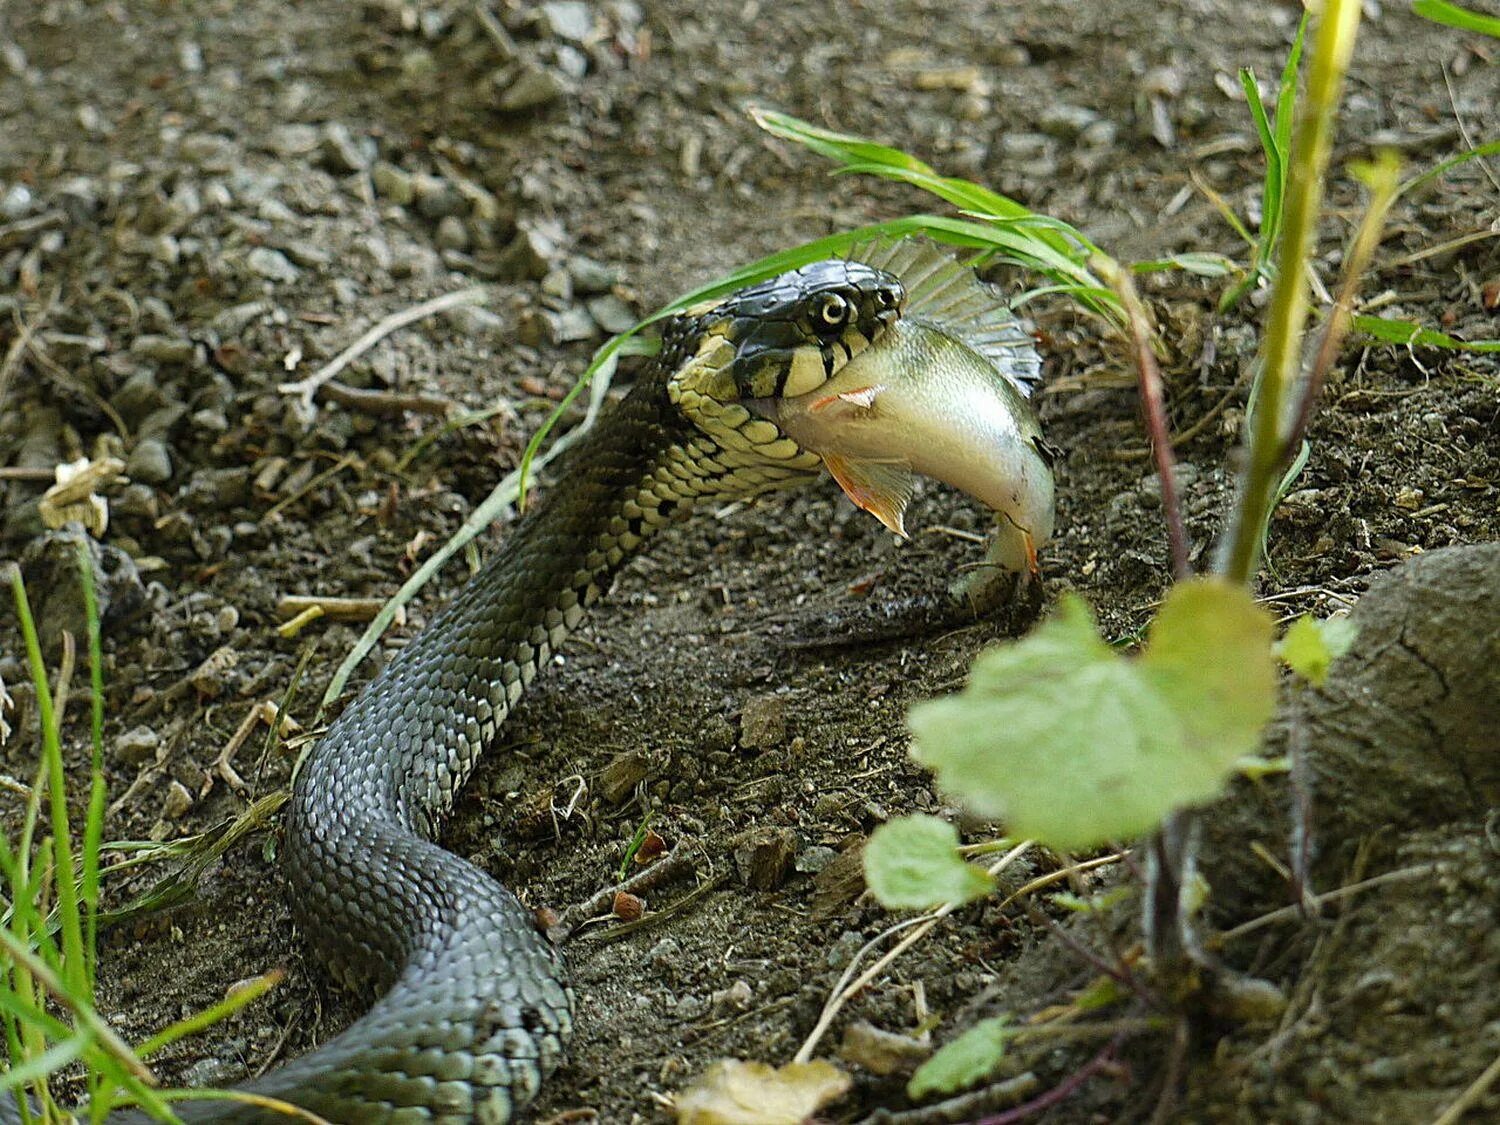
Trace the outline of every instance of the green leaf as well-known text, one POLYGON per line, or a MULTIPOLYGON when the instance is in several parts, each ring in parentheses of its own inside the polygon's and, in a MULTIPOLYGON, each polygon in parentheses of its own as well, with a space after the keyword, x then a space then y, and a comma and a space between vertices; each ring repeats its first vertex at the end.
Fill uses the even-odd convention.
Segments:
POLYGON ((1071 852, 1139 835, 1155 827, 1167 812, 1216 798, 1240 759, 1258 748, 1261 730, 1274 709, 1276 681, 1271 619, 1242 588, 1213 579, 1197 579, 1174 586, 1149 630, 1145 653, 1137 659, 1122 657, 1098 636, 1089 607, 1076 597, 1065 597, 1057 613, 1024 640, 987 651, 975 661, 968 687, 958 695, 914 705, 909 714, 913 757, 934 770, 943 788, 981 815, 1004 817, 1012 834, 1071 852))
POLYGON ((889 909, 927 909, 950 903, 962 903, 985 895, 993 889, 993 878, 959 856, 957 830, 946 821, 922 813, 898 818, 878 827, 864 848, 863 859, 866 882, 881 904, 889 909))
POLYGON ((1500 38, 1500 18, 1479 13, 1444 0, 1413 0, 1412 9, 1414 14, 1444 25, 1500 38))
POLYGON ((1007 1043, 1017 1032, 1009 1026, 1010 1016, 999 1016, 980 1021, 957 1038, 943 1047, 917 1069, 907 1084, 907 1095, 914 1100, 933 1094, 950 1094, 973 1085, 989 1076, 1004 1055, 1007 1043))
POLYGON ((1204 277, 1221 277, 1241 272, 1242 268, 1238 263, 1224 255, 1207 251, 1195 251, 1175 254, 1160 258, 1134 262, 1129 266, 1133 273, 1159 272, 1179 269, 1191 274, 1204 277))
POLYGON ((1479 352, 1500 352, 1500 339, 1466 341, 1442 332, 1424 327, 1414 322, 1369 315, 1357 315, 1352 319, 1355 328, 1381 341, 1412 346, 1432 347, 1447 350, 1457 350, 1479 352))
POLYGON ((1101 893, 1089 896, 1082 896, 1069 892, 1059 892, 1049 896, 1055 904, 1065 909, 1078 913, 1104 913, 1133 894, 1131 886, 1121 886, 1101 893))
POLYGON ((1124 984, 1112 977, 1102 974, 1073 999, 1073 1007, 1083 1012, 1093 1011, 1109 1007, 1134 997, 1134 993, 1124 984))
POLYGON ((1318 687, 1325 683, 1331 663, 1350 649, 1359 629, 1348 617, 1338 617, 1321 620, 1304 614, 1292 623, 1277 646, 1277 654, 1299 676, 1318 687))

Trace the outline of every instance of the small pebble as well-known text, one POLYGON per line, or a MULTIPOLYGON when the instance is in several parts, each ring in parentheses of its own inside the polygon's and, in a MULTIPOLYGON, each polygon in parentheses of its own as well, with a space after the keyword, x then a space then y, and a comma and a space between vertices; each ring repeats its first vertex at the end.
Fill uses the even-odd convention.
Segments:
POLYGON ((523 65, 519 72, 499 96, 498 107, 502 112, 517 112, 542 107, 560 99, 565 92, 560 80, 551 70, 528 63, 523 65))
POLYGON ((619 271, 613 267, 584 256, 573 256, 568 259, 567 268, 576 291, 582 294, 595 294, 607 292, 620 281, 619 271))
POLYGON ((774 890, 781 886, 790 872, 798 844, 797 833, 790 828, 775 826, 761 826, 748 830, 739 837, 733 855, 737 871, 746 886, 755 890, 774 890))
POLYGON ((576 306, 571 306, 560 310, 547 313, 546 318, 549 339, 554 345, 593 339, 598 333, 598 327, 586 309, 576 306))
POLYGON ((541 5, 542 21, 548 32, 555 37, 580 43, 587 40, 592 30, 593 20, 588 4, 580 0, 552 0, 541 5))
POLYGON ((470 243, 469 235, 463 221, 455 215, 448 215, 441 219, 436 229, 434 237, 435 244, 441 249, 460 250, 467 249, 470 243))
POLYGON ((746 749, 766 749, 780 746, 786 739, 785 697, 773 694, 756 697, 746 701, 741 712, 740 745, 746 749))
POLYGON ((637 318, 634 313, 624 301, 612 294, 606 294, 588 299, 586 303, 587 310, 602 330, 609 334, 617 334, 628 330, 635 325, 637 318))
POLYGON ((130 479, 151 484, 163 484, 171 478, 173 470, 170 454, 164 442, 156 438, 140 439, 126 461, 125 473, 130 479))
POLYGON ((119 735, 114 741, 113 752, 116 759, 127 766, 139 766, 155 758, 160 742, 159 735, 148 726, 137 726, 119 735))
POLYGON ((374 145, 366 138, 355 138, 344 124, 331 122, 324 126, 321 144, 322 163, 334 172, 349 173, 361 171, 369 166, 374 155, 374 145))
POLYGON ((145 334, 135 338, 131 343, 131 353, 162 363, 185 364, 191 361, 194 355, 194 346, 192 341, 184 338, 153 334, 145 334))
POLYGON ((415 200, 415 188, 413 176, 404 170, 390 163, 382 161, 375 164, 372 169, 371 176, 375 190, 382 197, 398 205, 407 206, 415 200))
POLYGON ((246 257, 246 264, 255 273, 272 281, 286 283, 294 282, 300 275, 300 271, 282 252, 266 247, 254 247, 246 257))
POLYGON ((163 816, 168 819, 177 819, 191 809, 193 802, 192 794, 181 782, 174 779, 170 784, 163 805, 163 816))

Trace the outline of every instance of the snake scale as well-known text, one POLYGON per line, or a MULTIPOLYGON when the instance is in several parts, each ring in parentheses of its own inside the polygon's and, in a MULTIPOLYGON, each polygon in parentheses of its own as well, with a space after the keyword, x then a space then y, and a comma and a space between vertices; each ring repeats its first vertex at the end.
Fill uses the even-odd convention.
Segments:
MULTIPOLYGON (((339 979, 386 990, 364 1017, 324 1045, 245 1088, 247 1092, 300 1105, 332 1122, 507 1122, 561 1058, 573 1020, 560 957, 538 931, 532 913, 492 877, 432 841, 457 792, 529 683, 609 584, 612 575, 656 530, 702 501, 747 497, 814 478, 822 463, 754 409, 756 400, 800 390, 828 376, 899 317, 904 294, 896 277, 855 261, 830 260, 782 275, 667 322, 661 348, 627 392, 572 451, 547 497, 519 520, 498 552, 344 711, 301 765, 288 807, 282 859, 298 923, 339 979)), ((286 1121, 285 1117, 234 1102, 178 1103, 185 1118, 286 1121)))

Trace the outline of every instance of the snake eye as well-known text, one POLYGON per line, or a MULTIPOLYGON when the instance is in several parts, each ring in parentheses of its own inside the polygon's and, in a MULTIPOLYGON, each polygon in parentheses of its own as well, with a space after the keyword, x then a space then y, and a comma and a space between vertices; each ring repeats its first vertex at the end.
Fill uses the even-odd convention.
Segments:
POLYGON ((843 325, 849 317, 849 304, 843 297, 836 293, 829 293, 823 297, 819 306, 817 315, 822 325, 828 327, 838 327, 843 325))

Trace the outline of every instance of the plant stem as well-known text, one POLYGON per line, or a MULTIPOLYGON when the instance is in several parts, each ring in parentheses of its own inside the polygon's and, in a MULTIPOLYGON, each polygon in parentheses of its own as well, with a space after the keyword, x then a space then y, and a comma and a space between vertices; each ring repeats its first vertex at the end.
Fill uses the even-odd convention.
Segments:
POLYGON ((1146 426, 1160 481, 1162 511, 1167 530, 1174 579, 1182 580, 1191 574, 1187 541, 1175 477, 1175 458, 1166 411, 1162 378, 1152 347, 1151 320, 1128 272, 1105 254, 1093 256, 1089 264, 1111 287, 1118 296, 1125 311, 1138 378, 1137 382, 1146 426))
POLYGON ((1328 372, 1336 360, 1352 320, 1354 302, 1359 286, 1382 235, 1387 214, 1398 193, 1399 160, 1391 153, 1385 151, 1368 170, 1365 178, 1370 191, 1370 201, 1347 255, 1334 307, 1324 325, 1291 425, 1283 442, 1280 464, 1283 468, 1289 462, 1305 435, 1328 372))
POLYGON ((1284 440, 1284 416, 1298 372, 1304 330, 1309 310, 1307 262, 1314 248, 1325 174, 1331 151, 1337 107, 1355 41, 1362 0, 1325 0, 1317 25, 1303 106, 1296 123, 1277 271, 1267 320, 1259 392, 1249 442, 1249 462, 1231 527, 1224 542, 1218 571, 1233 582, 1250 582, 1259 564, 1259 529, 1268 518, 1281 471, 1284 440))

